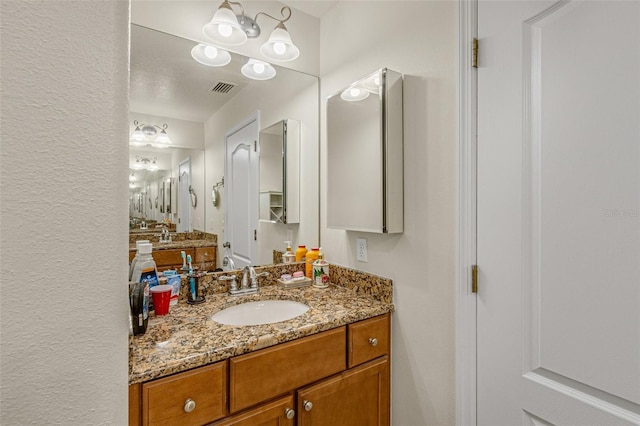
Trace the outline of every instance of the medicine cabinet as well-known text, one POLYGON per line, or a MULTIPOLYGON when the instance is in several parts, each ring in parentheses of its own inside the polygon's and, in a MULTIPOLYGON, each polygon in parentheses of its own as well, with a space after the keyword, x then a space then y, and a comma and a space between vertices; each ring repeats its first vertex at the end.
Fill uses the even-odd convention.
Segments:
POLYGON ((327 99, 327 226, 332 228, 377 233, 403 233, 403 74, 384 68, 357 81, 327 99))
POLYGON ((284 119, 260 131, 259 176, 259 217, 261 221, 288 224, 299 223, 300 217, 300 122, 292 119, 284 119))

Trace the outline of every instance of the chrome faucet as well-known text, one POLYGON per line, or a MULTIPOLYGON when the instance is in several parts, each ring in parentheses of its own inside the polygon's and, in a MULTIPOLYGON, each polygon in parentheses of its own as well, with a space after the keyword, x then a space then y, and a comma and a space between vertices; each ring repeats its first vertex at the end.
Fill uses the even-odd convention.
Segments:
POLYGON ((258 293, 258 278, 271 275, 268 272, 256 273, 254 267, 248 265, 243 268, 241 283, 239 287, 236 282, 236 275, 224 276, 220 276, 217 280, 224 281, 231 281, 229 292, 232 295, 239 295, 254 294, 258 293))
POLYGON ((162 228, 159 242, 170 242, 172 241, 170 233, 168 229, 166 228, 162 228))

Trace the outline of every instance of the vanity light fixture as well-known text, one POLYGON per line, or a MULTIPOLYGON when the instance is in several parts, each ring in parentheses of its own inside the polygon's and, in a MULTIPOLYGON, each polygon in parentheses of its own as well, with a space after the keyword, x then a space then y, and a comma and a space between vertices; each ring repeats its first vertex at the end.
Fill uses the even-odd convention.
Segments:
POLYGON ((243 75, 249 78, 256 80, 267 80, 272 78, 276 75, 276 71, 271 64, 259 60, 253 59, 249 59, 247 63, 242 66, 241 71, 243 75))
POLYGON ((201 64, 214 67, 218 67, 226 65, 231 61, 231 57, 228 51, 213 46, 202 44, 198 44, 192 49, 191 54, 194 59, 201 64))
POLYGON ((203 33, 206 37, 214 42, 229 45, 240 45, 245 43, 248 38, 257 38, 262 32, 256 20, 261 14, 279 22, 259 51, 270 60, 284 62, 295 60, 301 53, 292 41, 284 23, 290 19, 292 14, 291 9, 285 5, 281 10, 282 19, 276 18, 264 12, 258 12, 253 19, 245 15, 245 11, 242 3, 226 0, 221 3, 210 22, 203 27, 203 33), (235 14, 231 5, 236 5, 240 7, 240 15, 235 14))
POLYGON ((157 148, 166 148, 172 144, 171 140, 166 132, 168 125, 164 123, 162 126, 154 124, 153 125, 140 123, 136 120, 134 120, 135 129, 130 138, 130 145, 135 146, 143 146, 149 144, 157 148), (158 134, 157 128, 158 129, 162 131, 158 134))
POLYGON ((145 157, 136 157, 136 163, 131 167, 135 170, 140 170, 157 171, 159 168, 157 164, 157 159, 153 157, 153 159, 145 157))

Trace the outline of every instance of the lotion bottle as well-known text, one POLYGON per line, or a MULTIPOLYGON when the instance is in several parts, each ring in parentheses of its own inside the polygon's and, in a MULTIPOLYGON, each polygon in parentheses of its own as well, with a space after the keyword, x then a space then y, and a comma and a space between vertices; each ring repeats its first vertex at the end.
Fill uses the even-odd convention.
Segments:
POLYGON ((324 260, 324 256, 321 248, 318 254, 318 258, 313 264, 313 286, 317 288, 324 288, 328 287, 330 281, 329 278, 329 264, 324 260))
POLYGON ((286 251, 283 255, 283 263, 286 264, 290 264, 295 262, 296 258, 296 257, 292 250, 291 243, 290 241, 285 241, 286 245, 286 251))

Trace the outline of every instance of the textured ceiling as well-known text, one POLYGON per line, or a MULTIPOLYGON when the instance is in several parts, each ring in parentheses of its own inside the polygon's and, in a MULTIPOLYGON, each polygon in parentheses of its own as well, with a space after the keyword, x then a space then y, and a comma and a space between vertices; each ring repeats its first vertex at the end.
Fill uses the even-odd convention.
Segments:
POLYGON ((200 122, 204 122, 237 93, 240 89, 248 84, 249 80, 240 73, 240 69, 245 59, 239 55, 231 54, 232 58, 231 63, 223 67, 210 67, 202 65, 192 58, 190 52, 197 43, 178 37, 132 24, 131 31, 130 110, 136 112, 200 122), (212 93, 210 89, 218 80, 239 85, 228 94, 212 93))

